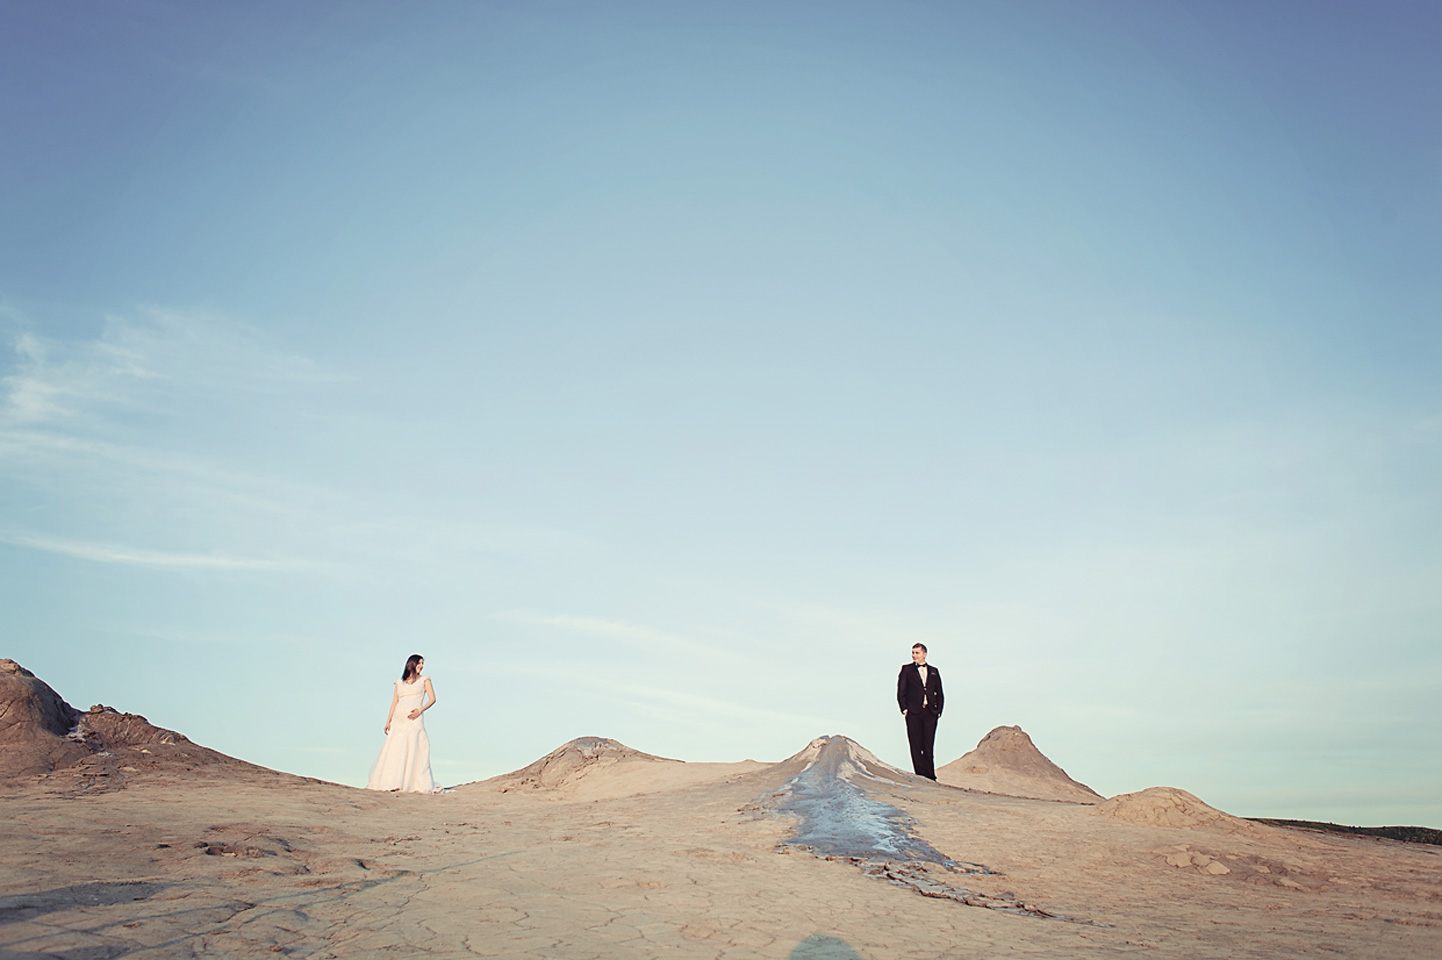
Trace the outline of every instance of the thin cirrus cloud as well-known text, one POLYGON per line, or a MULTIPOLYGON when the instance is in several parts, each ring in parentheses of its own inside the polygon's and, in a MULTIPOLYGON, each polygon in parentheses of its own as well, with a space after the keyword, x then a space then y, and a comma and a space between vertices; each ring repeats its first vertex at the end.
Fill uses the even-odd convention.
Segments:
MULTIPOLYGON (((615 665, 606 657, 591 662, 584 670, 564 669, 553 678, 577 689, 596 690, 629 705, 633 711, 670 726, 706 725, 706 718, 729 725, 740 724, 761 728, 818 729, 827 721, 814 715, 781 710, 759 705, 749 696, 714 697, 607 675, 615 665)), ((498 619, 551 627, 591 637, 617 641, 649 658, 683 663, 709 662, 713 679, 721 675, 736 677, 768 675, 770 666, 736 649, 734 643, 704 643, 670 631, 636 623, 584 616, 530 612, 513 612, 499 615, 498 619)), ((743 690, 743 684, 731 689, 743 690)))
POLYGON ((131 317, 108 316, 98 337, 68 341, 43 338, 23 328, 13 336, 14 370, 0 378, 4 393, 0 419, 13 424, 70 423, 90 415, 157 408, 173 400, 177 390, 192 394, 267 393, 348 379, 306 358, 274 349, 259 332, 243 323, 213 316, 146 307, 131 317))
POLYGON ((767 730, 778 726, 810 730, 823 728, 827 720, 815 716, 759 706, 743 699, 714 697, 662 686, 617 679, 593 664, 584 669, 553 663, 548 669, 548 679, 575 689, 600 693, 614 704, 625 704, 638 713, 672 727, 706 727, 713 722, 750 725, 767 730))
POLYGON ((0 385, 4 390, 4 405, 0 409, 0 418, 11 423, 32 424, 57 421, 74 415, 87 406, 118 402, 121 398, 108 390, 110 382, 125 376, 147 380, 152 374, 101 360, 102 351, 97 351, 91 343, 83 346, 79 352, 90 355, 83 358, 56 356, 69 352, 53 342, 44 340, 27 331, 15 336, 16 372, 0 378, 0 385))
POLYGON ((12 545, 100 563, 119 564, 168 569, 291 572, 302 571, 314 572, 330 568, 333 564, 295 558, 267 559, 219 554, 205 554, 164 551, 110 543, 90 543, 49 537, 2 534, 0 542, 12 545))
MULTIPOLYGON (((354 576, 377 564, 396 577, 392 559, 406 557, 429 578, 428 561, 443 555, 464 567, 482 553, 570 555, 589 550, 589 542, 560 530, 487 524, 451 514, 437 517, 379 499, 354 485, 317 481, 284 454, 267 464, 237 463, 224 433, 235 423, 248 430, 269 430, 267 416, 286 432, 281 439, 310 456, 314 447, 300 442, 341 398, 333 389, 354 379, 286 351, 245 324, 211 316, 145 308, 129 318, 110 317, 96 337, 66 340, 42 337, 25 328, 13 333, 11 366, 0 363, 0 494, 9 493, 0 542, 95 562, 172 570, 299 571, 354 576), (184 531, 187 541, 158 540, 137 518, 148 518, 172 532, 184 531)), ((12 310, 4 313, 12 328, 24 323, 12 310)))
MULTIPOLYGON (((328 500, 323 493, 274 477, 233 469, 221 460, 190 452, 184 428, 206 432, 214 429, 201 407, 212 396, 224 405, 287 382, 297 387, 334 378, 307 361, 269 348, 260 333, 223 319, 146 308, 132 318, 107 318, 97 337, 65 340, 42 337, 24 328, 12 335, 13 361, 0 378, 0 491, 8 491, 9 510, 0 543, 97 563, 179 571, 335 572, 339 565, 300 557, 281 540, 255 540, 258 522, 328 500), (135 530, 136 517, 168 518, 193 538, 190 543, 157 548, 153 534, 135 530), (167 413, 167 429, 159 432, 132 429, 156 411, 167 413)), ((13 310, 6 313, 12 325, 20 324, 13 310)))
POLYGON ((590 636, 620 641, 630 647, 644 652, 672 654, 682 650, 713 660, 721 651, 717 646, 697 641, 675 633, 639 624, 593 617, 529 612, 513 612, 500 615, 500 619, 560 628, 590 636))

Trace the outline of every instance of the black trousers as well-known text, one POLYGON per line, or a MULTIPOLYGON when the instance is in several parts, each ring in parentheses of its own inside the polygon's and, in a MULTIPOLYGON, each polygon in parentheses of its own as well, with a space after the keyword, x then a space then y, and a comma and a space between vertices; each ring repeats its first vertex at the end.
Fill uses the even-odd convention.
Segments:
POLYGON ((917 775, 936 780, 933 750, 938 717, 927 709, 908 711, 905 718, 914 771, 917 775))

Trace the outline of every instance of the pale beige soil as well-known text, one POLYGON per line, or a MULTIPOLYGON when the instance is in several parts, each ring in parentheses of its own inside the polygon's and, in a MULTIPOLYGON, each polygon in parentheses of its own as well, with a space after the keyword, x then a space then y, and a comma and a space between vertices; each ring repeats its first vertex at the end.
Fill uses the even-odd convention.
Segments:
POLYGON ((1320 956, 1376 960, 1442 957, 1442 848, 1304 833, 1211 817, 1166 792, 1104 807, 998 796, 912 780, 867 785, 916 820, 916 833, 949 857, 988 865, 996 876, 937 875, 940 881, 1108 926, 1013 915, 934 898, 865 875, 855 864, 777 850, 792 822, 743 809, 784 784, 789 771, 767 764, 684 764, 636 755, 554 767, 553 781, 522 784, 515 775, 433 796, 379 794, 244 768, 107 770, 98 762, 0 783, 0 960, 19 957, 368 957, 372 956, 897 958, 1088 957, 1260 958, 1320 956))

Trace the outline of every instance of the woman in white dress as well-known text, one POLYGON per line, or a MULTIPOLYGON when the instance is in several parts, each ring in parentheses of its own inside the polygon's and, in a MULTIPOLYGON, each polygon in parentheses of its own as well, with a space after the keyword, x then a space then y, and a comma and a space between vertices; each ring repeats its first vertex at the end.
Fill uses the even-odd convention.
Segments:
POLYGON ((371 771, 367 787, 374 790, 431 793, 439 791, 430 772, 428 739, 422 718, 423 713, 435 705, 436 696, 430 679, 421 677, 424 661, 422 656, 414 654, 408 658, 401 678, 396 684, 385 728, 386 741, 371 771))

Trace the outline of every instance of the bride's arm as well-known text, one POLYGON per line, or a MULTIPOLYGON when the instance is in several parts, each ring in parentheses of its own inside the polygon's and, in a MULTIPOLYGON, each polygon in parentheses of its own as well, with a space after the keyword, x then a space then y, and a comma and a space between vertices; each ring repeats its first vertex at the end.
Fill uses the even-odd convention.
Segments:
POLYGON ((428 677, 423 680, 425 693, 429 698, 429 702, 425 703, 422 707, 416 710, 412 710, 410 714, 410 719, 415 719, 436 704, 436 697, 431 680, 428 677))
POLYGON ((393 689, 393 696, 387 718, 385 732, 388 736, 392 721, 394 710, 399 698, 399 693, 398 689, 393 689))

